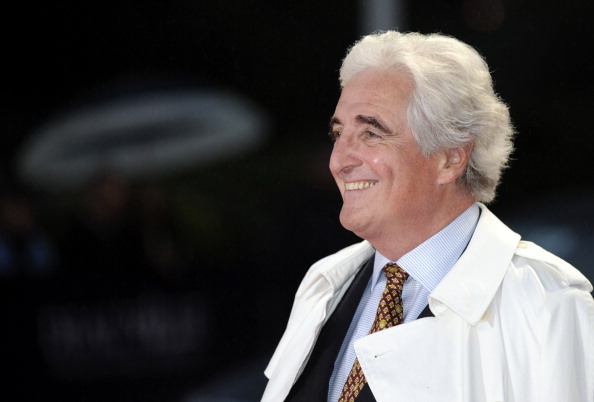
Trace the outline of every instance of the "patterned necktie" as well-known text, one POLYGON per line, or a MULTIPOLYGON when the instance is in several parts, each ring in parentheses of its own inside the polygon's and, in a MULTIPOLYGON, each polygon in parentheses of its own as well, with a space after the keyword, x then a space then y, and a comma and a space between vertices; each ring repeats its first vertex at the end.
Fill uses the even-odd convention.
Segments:
MULTIPOLYGON (((385 288, 379 303, 374 322, 370 331, 372 333, 400 324, 403 320, 402 295, 403 286, 409 275, 400 267, 394 263, 389 263, 384 266, 383 271, 387 279, 385 288)), ((365 377, 357 358, 355 360, 353 366, 345 383, 338 402, 353 402, 359 394, 366 382, 365 377)))

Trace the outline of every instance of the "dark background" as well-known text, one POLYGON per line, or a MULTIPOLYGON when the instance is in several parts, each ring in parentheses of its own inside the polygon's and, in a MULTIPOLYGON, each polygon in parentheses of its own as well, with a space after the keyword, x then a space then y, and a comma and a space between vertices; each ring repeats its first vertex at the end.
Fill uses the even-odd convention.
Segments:
MULTIPOLYGON (((339 93, 337 71, 347 48, 360 36, 361 1, 300 2, 220 0, 215 2, 197 1, 107 3, 59 1, 46 5, 26 3, 4 5, 1 15, 2 60, 0 168, 4 200, 3 240, 21 253, 33 227, 47 245, 47 269, 42 275, 22 268, 2 272, 1 364, 15 376, 3 392, 23 399, 74 400, 257 400, 263 383, 262 370, 284 328, 295 289, 310 263, 357 240, 338 225, 339 197, 326 167, 331 145, 325 130, 339 93), (258 149, 214 163, 138 181, 107 180, 102 194, 94 187, 45 191, 23 182, 16 164, 27 143, 47 122, 82 105, 116 98, 142 89, 219 87, 250 99, 269 116, 268 138, 258 149), (105 194, 123 198, 116 224, 91 228, 89 210, 105 194), (32 223, 25 234, 10 218, 23 212, 32 223), (164 249, 167 261, 152 259, 150 251, 164 249), (159 206, 142 214, 149 199, 159 206)), ((470 1, 419 0, 404 2, 403 30, 448 33, 476 47, 489 62, 498 93, 508 102, 518 133, 513 159, 491 208, 514 228, 566 258, 592 278, 590 245, 594 239, 592 204, 592 136, 593 5, 586 1, 470 1)))

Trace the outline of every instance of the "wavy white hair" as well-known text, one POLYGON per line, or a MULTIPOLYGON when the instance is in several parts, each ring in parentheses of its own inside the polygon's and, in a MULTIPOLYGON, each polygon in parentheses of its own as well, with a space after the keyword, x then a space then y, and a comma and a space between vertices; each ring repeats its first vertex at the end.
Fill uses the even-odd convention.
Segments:
POLYGON ((439 34, 400 33, 395 31, 388 31, 365 36, 349 49, 340 70, 340 83, 342 88, 355 75, 370 68, 374 68, 405 72, 411 76, 415 88, 408 103, 407 118, 420 150, 427 156, 439 150, 462 147, 473 141, 474 147, 465 171, 458 180, 458 185, 464 186, 476 200, 487 203, 493 200, 502 171, 507 165, 509 156, 513 149, 512 139, 514 132, 507 106, 494 91, 491 75, 485 61, 474 48, 454 38, 439 34))

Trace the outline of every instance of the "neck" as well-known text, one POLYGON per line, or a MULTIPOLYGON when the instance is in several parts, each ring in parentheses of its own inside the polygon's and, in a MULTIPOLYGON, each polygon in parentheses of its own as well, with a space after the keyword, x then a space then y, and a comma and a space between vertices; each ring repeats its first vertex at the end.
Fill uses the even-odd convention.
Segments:
POLYGON ((371 239, 367 239, 379 253, 393 261, 397 260, 410 251, 443 229, 473 204, 474 200, 469 198, 465 198, 454 204, 445 205, 432 212, 413 217, 406 223, 398 227, 387 233, 382 233, 371 239))

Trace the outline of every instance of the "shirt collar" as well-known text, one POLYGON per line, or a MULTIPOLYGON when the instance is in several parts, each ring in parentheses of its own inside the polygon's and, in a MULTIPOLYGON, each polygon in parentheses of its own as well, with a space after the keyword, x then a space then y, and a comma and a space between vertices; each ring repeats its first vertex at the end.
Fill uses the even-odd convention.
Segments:
MULTIPOLYGON (((466 248, 475 229, 480 215, 480 209, 475 202, 453 221, 440 231, 404 255, 395 262, 431 293, 453 266, 466 248)), ((372 290, 380 278, 382 268, 389 262, 393 262, 376 251, 374 262, 374 271, 372 279, 372 290)))

